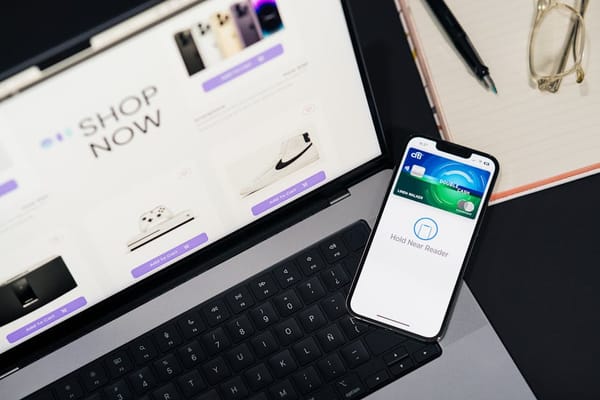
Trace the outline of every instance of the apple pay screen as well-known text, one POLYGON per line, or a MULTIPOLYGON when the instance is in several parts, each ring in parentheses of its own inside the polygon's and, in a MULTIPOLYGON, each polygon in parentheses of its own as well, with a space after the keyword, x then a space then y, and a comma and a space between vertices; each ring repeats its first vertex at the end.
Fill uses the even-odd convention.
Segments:
POLYGON ((0 103, 0 245, 3 263, 0 272, 0 352, 15 346, 255 220, 283 206, 381 154, 340 1, 255 0, 251 1, 212 0, 200 3, 0 103))
POLYGON ((373 238, 356 287, 353 294, 351 308, 360 315, 365 315, 383 323, 390 323, 425 337, 433 337, 438 333, 467 251, 495 165, 485 157, 474 155, 469 159, 464 159, 438 151, 434 142, 424 141, 425 146, 419 146, 418 139, 410 142, 408 150, 397 174, 373 238))

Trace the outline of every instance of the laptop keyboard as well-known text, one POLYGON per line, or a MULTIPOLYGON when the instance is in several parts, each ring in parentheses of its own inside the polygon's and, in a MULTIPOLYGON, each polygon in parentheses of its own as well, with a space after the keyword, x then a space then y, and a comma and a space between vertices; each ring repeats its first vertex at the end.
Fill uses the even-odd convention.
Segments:
POLYGON ((130 399, 165 400, 193 399, 198 400, 226 400, 359 399, 441 355, 439 344, 423 343, 396 333, 364 323, 350 316, 345 307, 345 299, 369 233, 369 226, 363 221, 359 221, 288 258, 240 284, 187 311, 170 321, 85 366, 30 396, 29 400, 126 400, 130 399))

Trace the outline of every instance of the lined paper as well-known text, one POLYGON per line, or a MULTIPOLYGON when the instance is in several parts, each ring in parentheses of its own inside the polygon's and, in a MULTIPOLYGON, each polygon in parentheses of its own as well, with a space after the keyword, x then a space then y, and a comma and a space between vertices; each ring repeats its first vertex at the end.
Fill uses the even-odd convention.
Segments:
POLYGON ((463 62, 423 0, 400 0, 400 6, 411 8, 403 12, 412 18, 417 32, 410 32, 420 52, 420 61, 431 74, 431 90, 438 106, 442 128, 447 139, 487 152, 497 157, 502 168, 492 199, 498 202, 600 171, 600 5, 590 0, 585 17, 587 35, 584 64, 586 75, 583 84, 576 84, 574 74, 564 78, 558 93, 543 93, 537 89, 528 72, 528 39, 535 12, 536 1, 511 0, 495 1, 473 1, 445 0, 448 5, 465 30, 488 67, 498 89, 498 96, 485 90, 463 62))

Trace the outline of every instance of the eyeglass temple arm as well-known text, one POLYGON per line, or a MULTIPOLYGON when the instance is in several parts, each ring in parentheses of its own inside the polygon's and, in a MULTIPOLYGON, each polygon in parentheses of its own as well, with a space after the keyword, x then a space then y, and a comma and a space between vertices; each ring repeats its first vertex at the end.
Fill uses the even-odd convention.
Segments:
MULTIPOLYGON (((573 53, 574 58, 576 57, 575 52, 576 40, 579 28, 580 21, 576 20, 572 26, 569 34, 569 38, 566 42, 556 73, 559 74, 563 72, 566 66, 569 55, 569 49, 573 49, 574 55, 573 53)), ((557 78, 542 79, 537 83, 540 87, 553 93, 557 92, 563 79, 562 77, 555 77, 557 78)), ((581 0, 580 11, 581 16, 583 17, 585 13, 588 4, 588 0, 581 0)))

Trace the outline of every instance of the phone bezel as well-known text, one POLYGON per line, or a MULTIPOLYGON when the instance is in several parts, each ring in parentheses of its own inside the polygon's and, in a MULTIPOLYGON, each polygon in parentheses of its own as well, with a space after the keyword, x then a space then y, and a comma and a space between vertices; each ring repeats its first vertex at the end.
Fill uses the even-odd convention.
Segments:
POLYGON ((460 286, 475 244, 475 241, 479 235, 480 228, 499 172, 499 164, 496 158, 490 154, 436 138, 420 135, 412 135, 408 140, 402 156, 394 168, 390 182, 387 188, 386 193, 362 255, 357 271, 353 279, 349 293, 346 300, 346 307, 352 316, 378 326, 395 331, 418 340, 430 342, 441 340, 447 329, 449 318, 455 306, 460 286), (475 222, 475 226, 464 258, 454 286, 438 332, 430 337, 423 336, 391 324, 387 324, 356 312, 351 307, 352 298, 358 281, 363 270, 364 262, 369 250, 376 232, 387 201, 391 195, 396 181, 396 177, 410 147, 411 142, 416 139, 423 139, 435 142, 436 150, 456 156, 463 157, 464 153, 474 154, 488 158, 494 165, 494 170, 491 174, 488 189, 480 207, 480 212, 475 222), (442 150, 437 146, 442 145, 442 150))

